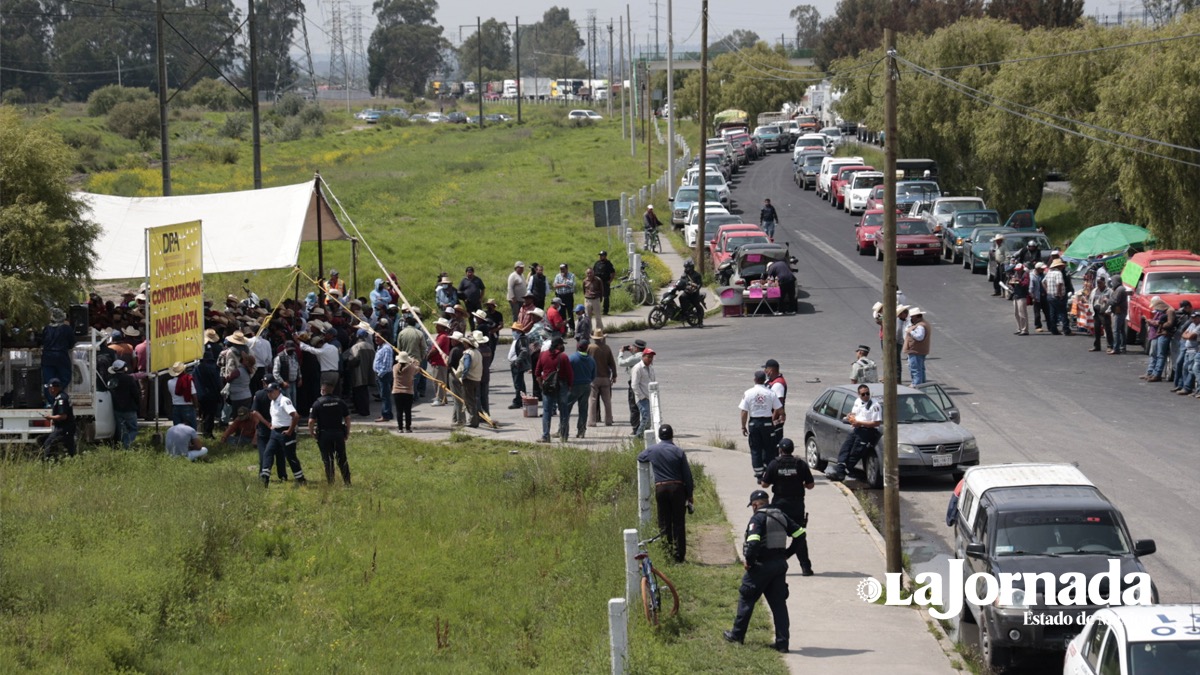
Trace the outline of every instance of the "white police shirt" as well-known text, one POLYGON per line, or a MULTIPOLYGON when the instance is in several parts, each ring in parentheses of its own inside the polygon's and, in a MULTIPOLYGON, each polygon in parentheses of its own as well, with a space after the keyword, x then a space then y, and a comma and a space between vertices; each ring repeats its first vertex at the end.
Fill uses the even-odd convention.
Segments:
POLYGON ((771 418, 775 410, 784 407, 777 395, 763 384, 756 384, 743 394, 743 398, 739 405, 740 410, 748 412, 750 418, 771 418))
POLYGON ((293 404, 287 396, 280 394, 276 399, 272 401, 270 409, 271 425, 273 429, 283 428, 287 428, 291 426, 292 421, 291 414, 297 412, 293 404))
POLYGON ((851 413, 858 422, 877 422, 882 421, 882 415, 880 403, 872 399, 864 401, 860 395, 853 406, 851 413))

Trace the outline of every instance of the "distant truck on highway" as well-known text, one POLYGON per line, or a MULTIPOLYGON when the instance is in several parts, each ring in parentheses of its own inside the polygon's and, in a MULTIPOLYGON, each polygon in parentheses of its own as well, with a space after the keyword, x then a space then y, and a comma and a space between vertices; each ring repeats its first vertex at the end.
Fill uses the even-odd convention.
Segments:
MULTIPOLYGON (((51 430, 51 424, 43 415, 48 412, 41 373, 41 349, 35 346, 18 345, 0 347, 0 445, 39 444, 51 430)), ((104 385, 104 378, 98 376, 97 356, 99 349, 99 333, 89 328, 90 341, 77 343, 71 352, 72 368, 71 382, 65 384, 65 390, 70 398, 76 420, 77 437, 83 441, 93 441, 113 438, 115 431, 111 394, 104 385)))
POLYGON ((757 125, 760 126, 776 125, 783 122, 790 120, 790 114, 783 112, 765 112, 759 114, 757 117, 757 125))
POLYGON ((521 97, 527 100, 538 100, 550 98, 552 94, 551 89, 551 78, 529 77, 523 77, 519 79, 507 79, 503 81, 503 99, 514 99, 521 97))

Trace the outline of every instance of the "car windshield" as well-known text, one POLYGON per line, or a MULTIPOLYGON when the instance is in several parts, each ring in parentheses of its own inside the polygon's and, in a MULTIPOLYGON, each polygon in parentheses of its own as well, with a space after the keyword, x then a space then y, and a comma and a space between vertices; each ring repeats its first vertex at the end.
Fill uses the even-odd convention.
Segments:
POLYGON ((990 224, 999 225, 999 217, 997 213, 968 213, 956 214, 954 220, 955 227, 977 227, 990 224))
POLYGON ((952 214, 960 210, 978 209, 983 206, 982 202, 972 201, 952 201, 950 202, 941 202, 937 204, 934 210, 934 214, 952 214))
POLYGON ((1200 292, 1200 271, 1192 272, 1177 271, 1179 272, 1171 272, 1151 273, 1147 277, 1145 294, 1192 294, 1200 292))
POLYGON ((875 227, 882 227, 883 221, 883 213, 873 213, 871 214, 866 214, 860 226, 875 227))
POLYGON ((1128 675, 1151 675, 1195 672, 1200 672, 1200 641, 1194 640, 1139 642, 1128 643, 1128 675))
POLYGON ((1055 512, 1044 510, 1003 514, 996 530, 995 551, 997 556, 1014 555, 1050 555, 1095 554, 1120 555, 1130 552, 1125 534, 1113 512, 1104 510, 1081 510, 1055 512))
POLYGON ((940 194, 938 183, 922 181, 923 182, 910 182, 902 183, 897 185, 897 195, 918 196, 922 197, 929 196, 934 196, 940 194))
POLYGON ((872 188, 883 183, 883 176, 856 176, 854 180, 853 189, 859 189, 872 188))
POLYGON ((927 222, 923 220, 906 220, 897 220, 897 235, 927 235, 932 233, 927 222))
POLYGON ((824 144, 821 139, 814 138, 804 139, 806 138, 801 138, 797 140, 797 145, 803 147, 823 147, 824 144))
POLYGON ((821 129, 820 133, 827 136, 832 137, 839 137, 842 135, 840 129, 836 127, 826 127, 828 128, 821 129))
POLYGON ((905 394, 899 395, 897 400, 898 410, 898 424, 910 424, 932 422, 938 423, 949 421, 929 396, 923 393, 917 394, 905 394))
POLYGON ((739 224, 742 220, 741 216, 721 214, 714 214, 710 212, 706 212, 706 227, 709 228, 708 238, 712 238, 713 234, 718 227, 729 224, 739 224))
POLYGON ((774 134, 779 134, 780 132, 779 128, 775 126, 762 126, 755 129, 754 133, 755 135, 774 134))
POLYGON ((735 236, 731 236, 726 239, 725 251, 732 251, 741 246, 756 244, 765 244, 770 242, 765 234, 740 234, 735 236))
POLYGON ((816 156, 811 156, 806 159, 804 164, 805 168, 819 168, 825 156, 818 155, 814 155, 816 156))

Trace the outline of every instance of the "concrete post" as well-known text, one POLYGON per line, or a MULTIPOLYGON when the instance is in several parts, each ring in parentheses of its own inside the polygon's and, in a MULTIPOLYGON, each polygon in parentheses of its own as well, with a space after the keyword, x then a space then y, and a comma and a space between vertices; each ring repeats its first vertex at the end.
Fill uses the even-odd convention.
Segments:
POLYGON ((630 214, 628 210, 628 199, 626 193, 622 192, 620 198, 620 204, 621 212, 620 217, 624 220, 629 218, 630 214))
POLYGON ((627 601, 632 603, 639 593, 640 573, 638 562, 635 558, 637 551, 638 529, 623 529, 623 538, 626 578, 626 591, 625 596, 627 601))
POLYGON ((608 601, 608 614, 610 633, 610 652, 612 664, 611 669, 612 675, 624 675, 627 671, 628 660, 627 609, 628 605, 625 599, 619 598, 613 598, 608 601))
MULTIPOLYGON (((639 521, 643 526, 651 521, 651 498, 653 479, 652 472, 649 463, 638 462, 638 489, 639 521)), ((645 433, 647 446, 654 444, 652 432, 648 429, 645 433)))
POLYGON ((631 268, 634 279, 641 279, 641 254, 636 252, 636 243, 630 242, 629 246, 631 257, 631 268))

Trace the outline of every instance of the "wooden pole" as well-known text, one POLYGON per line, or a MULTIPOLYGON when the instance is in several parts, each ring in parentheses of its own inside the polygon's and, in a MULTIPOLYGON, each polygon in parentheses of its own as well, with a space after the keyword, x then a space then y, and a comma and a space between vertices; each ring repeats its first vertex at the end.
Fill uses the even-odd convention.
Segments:
POLYGON ((693 254, 697 271, 702 275, 704 274, 704 244, 706 233, 705 195, 706 187, 706 168, 704 148, 707 135, 708 36, 708 0, 703 0, 701 15, 701 55, 699 109, 699 139, 697 147, 701 149, 699 153, 698 174, 699 201, 698 216, 698 232, 696 244, 693 254))
POLYGON ((899 374, 897 359, 899 346, 894 340, 897 318, 896 221, 897 77, 895 54, 895 32, 887 28, 884 33, 884 45, 887 65, 884 98, 885 134, 883 251, 884 257, 882 301, 883 305, 885 380, 883 387, 884 501, 884 531, 887 573, 902 573, 898 461, 897 385, 899 374))

